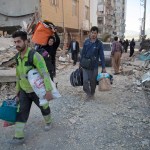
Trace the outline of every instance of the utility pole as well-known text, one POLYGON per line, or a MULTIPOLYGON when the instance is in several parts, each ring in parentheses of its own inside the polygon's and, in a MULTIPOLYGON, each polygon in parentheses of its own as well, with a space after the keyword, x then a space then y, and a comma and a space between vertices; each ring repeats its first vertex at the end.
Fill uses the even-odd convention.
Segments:
POLYGON ((146 0, 140 0, 140 5, 144 7, 144 12, 142 20, 141 24, 142 22, 141 35, 142 37, 145 36, 145 31, 146 17, 146 0))
POLYGON ((63 28, 63 50, 65 47, 65 21, 64 8, 64 0, 62 0, 62 14, 63 28))
POLYGON ((143 24, 143 36, 145 36, 145 29, 146 17, 146 0, 144 0, 144 11, 143 24))

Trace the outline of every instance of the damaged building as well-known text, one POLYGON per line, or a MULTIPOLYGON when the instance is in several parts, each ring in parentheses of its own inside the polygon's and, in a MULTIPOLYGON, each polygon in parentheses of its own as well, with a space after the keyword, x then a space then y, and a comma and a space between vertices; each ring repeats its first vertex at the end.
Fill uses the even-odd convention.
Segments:
POLYGON ((98 6, 93 7, 89 4, 93 1, 87 0, 35 0, 31 0, 33 1, 28 0, 24 1, 25 0, 14 0, 10 1, 6 0, 1 0, 0 3, 1 7, 0 8, 0 30, 5 31, 9 34, 10 34, 15 30, 21 28, 25 28, 25 29, 32 23, 36 24, 39 20, 47 20, 54 23, 57 27, 60 37, 61 38, 63 43, 68 44, 74 35, 81 44, 88 35, 90 27, 94 24, 91 21, 94 19, 89 19, 94 16, 90 16, 90 12, 91 12, 95 11, 95 15, 96 15, 96 7, 98 6))
POLYGON ((33 1, 28 0, 24 1, 25 0, 11 0, 13 1, 5 0, 1 0, 0 3, 0 30, 5 31, 7 31, 8 34, 10 34, 15 30, 25 26, 29 23, 30 23, 31 19, 35 12, 39 10, 39 0, 31 0, 33 1))

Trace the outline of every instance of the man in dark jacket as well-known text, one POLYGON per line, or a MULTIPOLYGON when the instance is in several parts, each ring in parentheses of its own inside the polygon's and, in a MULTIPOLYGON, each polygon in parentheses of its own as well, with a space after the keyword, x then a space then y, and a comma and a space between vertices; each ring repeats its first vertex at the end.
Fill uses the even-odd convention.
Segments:
POLYGON ((82 52, 81 56, 80 65, 83 69, 83 89, 87 95, 87 99, 92 98, 94 96, 96 87, 96 82, 97 84, 96 78, 98 74, 98 69, 99 59, 101 60, 102 70, 102 72, 106 73, 105 66, 105 62, 103 46, 102 42, 97 39, 98 32, 98 28, 95 26, 93 26, 90 31, 90 36, 84 43, 82 52), (87 68, 86 65, 86 63, 83 63, 83 60, 88 59, 92 60, 91 67, 92 68, 87 68))
POLYGON ((71 51, 72 57, 73 62, 74 60, 73 65, 77 65, 76 64, 78 57, 79 49, 79 45, 78 41, 75 40, 75 37, 73 37, 71 42, 69 46, 69 50, 71 51))
POLYGON ((128 57, 130 57, 134 54, 134 50, 135 44, 134 37, 130 43, 130 56, 128 57))

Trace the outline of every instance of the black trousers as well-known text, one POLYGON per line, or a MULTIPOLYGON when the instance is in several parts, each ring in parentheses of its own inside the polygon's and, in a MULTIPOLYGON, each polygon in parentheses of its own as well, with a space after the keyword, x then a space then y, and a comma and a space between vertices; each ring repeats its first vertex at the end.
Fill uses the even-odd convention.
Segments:
POLYGON ((72 59, 74 62, 72 63, 76 64, 78 57, 78 53, 75 51, 73 51, 72 54, 72 59))
POLYGON ((52 54, 51 61, 51 62, 53 66, 54 76, 56 76, 56 54, 54 54, 53 56, 52 54))
POLYGON ((130 56, 128 57, 131 57, 134 53, 134 48, 130 48, 130 56))
POLYGON ((50 56, 49 58, 45 58, 46 65, 49 73, 52 80, 53 82, 54 72, 54 65, 52 64, 52 60, 50 56))
POLYGON ((127 53, 128 47, 129 46, 125 46, 124 49, 125 49, 125 53, 127 53))
POLYGON ((39 107, 43 116, 45 116, 49 115, 51 111, 50 112, 50 108, 48 105, 47 108, 43 108, 42 106, 39 106, 39 98, 37 96, 34 92, 32 93, 26 93, 25 91, 21 90, 19 94, 19 105, 20 103, 19 112, 17 114, 17 118, 16 122, 21 122, 26 123, 28 119, 32 103, 33 102, 39 107))

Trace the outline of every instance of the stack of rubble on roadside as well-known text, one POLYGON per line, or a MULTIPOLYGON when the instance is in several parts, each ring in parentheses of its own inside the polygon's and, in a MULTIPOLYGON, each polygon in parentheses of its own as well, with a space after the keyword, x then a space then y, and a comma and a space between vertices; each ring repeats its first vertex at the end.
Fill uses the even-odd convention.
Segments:
MULTIPOLYGON (((149 74, 150 70, 150 59, 146 60, 143 60, 139 59, 141 54, 142 53, 136 52, 133 57, 130 58, 127 53, 123 54, 123 56, 121 62, 121 74, 127 76, 129 76, 133 81, 134 89, 139 90, 143 90, 145 93, 144 88, 144 82, 142 81, 142 77, 146 74, 150 75, 149 74)), ((148 95, 145 97, 149 97, 146 99, 149 99, 150 95, 150 86, 146 89, 147 94, 144 95, 148 95)), ((149 85, 150 81, 150 76, 149 76, 147 81, 149 85)))

